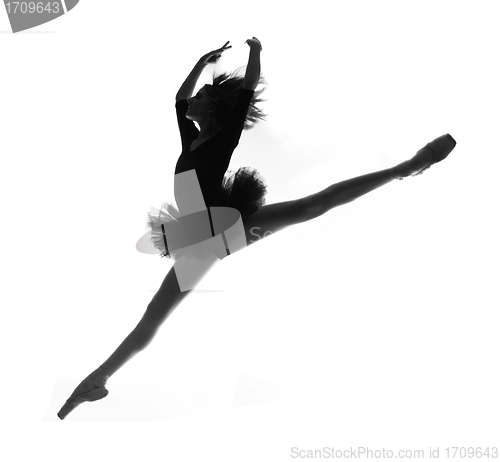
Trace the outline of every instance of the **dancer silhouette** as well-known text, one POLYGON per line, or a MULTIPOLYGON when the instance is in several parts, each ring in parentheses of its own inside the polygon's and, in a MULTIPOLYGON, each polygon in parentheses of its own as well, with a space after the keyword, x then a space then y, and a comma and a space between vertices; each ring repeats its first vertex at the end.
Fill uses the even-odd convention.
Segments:
POLYGON ((197 252, 188 246, 182 251, 170 251, 170 245, 165 243, 165 231, 159 231, 162 225, 174 227, 178 218, 202 209, 207 211, 211 230, 210 236, 216 237, 210 214, 214 207, 230 207, 240 212, 246 247, 259 241, 251 231, 259 228, 262 238, 291 226, 316 218, 338 206, 348 203, 396 179, 419 175, 432 165, 445 159, 457 144, 449 134, 441 136, 424 146, 412 158, 393 167, 340 182, 308 196, 294 200, 265 205, 266 186, 257 170, 243 167, 230 176, 227 171, 231 156, 239 141, 243 129, 249 129, 259 120, 264 120, 265 116, 257 106, 262 89, 256 91, 257 86, 263 83, 260 67, 261 42, 254 37, 245 42, 250 48, 248 63, 244 77, 237 73, 215 76, 212 84, 203 86, 192 98, 195 85, 206 65, 216 63, 223 53, 231 47, 228 42, 222 47, 202 56, 184 82, 176 95, 176 108, 183 149, 176 166, 174 188, 177 206, 164 202, 162 209, 149 214, 148 226, 152 229, 152 244, 161 251, 162 256, 171 258, 174 263, 138 324, 106 361, 80 383, 56 415, 62 420, 82 402, 103 399, 108 393, 106 386, 107 380, 135 355, 147 347, 164 321, 192 290, 182 289, 175 272, 176 266, 191 261, 190 272, 195 268, 192 287, 219 261, 230 253, 221 253, 209 246, 197 252), (194 193, 198 187, 203 203, 200 209, 200 196, 194 193), (190 249, 187 256, 185 249, 190 249))

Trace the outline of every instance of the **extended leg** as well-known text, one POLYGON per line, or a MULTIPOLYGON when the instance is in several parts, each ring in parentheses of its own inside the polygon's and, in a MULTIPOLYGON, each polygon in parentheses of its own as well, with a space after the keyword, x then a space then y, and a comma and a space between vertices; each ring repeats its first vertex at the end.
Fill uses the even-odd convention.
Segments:
POLYGON ((317 217, 337 206, 348 203, 396 179, 400 179, 415 174, 419 174, 435 163, 440 162, 448 156, 455 146, 457 142, 448 134, 437 138, 418 151, 412 158, 392 168, 364 175, 334 184, 322 191, 300 199, 265 206, 245 221, 244 226, 248 246, 267 236, 291 225, 297 224, 317 217))
MULTIPOLYGON (((174 267, 172 267, 166 276, 160 288, 151 301, 144 315, 136 327, 115 351, 98 369, 107 376, 111 376, 136 354, 147 347, 165 320, 192 290, 181 291, 174 267)), ((202 278, 210 268, 218 259, 214 259, 214 261, 207 265, 198 264, 196 267, 191 268, 198 273, 198 280, 202 278)))
POLYGON ((135 328, 112 354, 98 369, 106 375, 111 376, 134 356, 148 346, 158 331, 160 327, 167 318, 181 302, 191 291, 180 292, 176 276, 173 268, 171 268, 164 280, 160 288, 153 298, 142 318, 135 328))
POLYGON ((391 168, 364 175, 334 184, 323 190, 303 198, 264 206, 244 222, 245 231, 248 245, 256 242, 262 238, 292 225, 304 222, 322 215, 333 208, 350 202, 388 183, 397 178, 395 168, 391 168))
MULTIPOLYGON (((139 323, 104 363, 80 383, 58 413, 59 418, 63 419, 80 404, 85 401, 92 401, 103 398, 107 395, 107 391, 104 387, 108 378, 111 376, 133 357, 148 346, 165 320, 190 292, 189 290, 181 292, 173 266, 166 276, 160 288, 153 298, 139 323)), ((208 271, 208 267, 203 267, 204 272, 208 271)), ((200 278, 203 276, 200 271, 200 278)))

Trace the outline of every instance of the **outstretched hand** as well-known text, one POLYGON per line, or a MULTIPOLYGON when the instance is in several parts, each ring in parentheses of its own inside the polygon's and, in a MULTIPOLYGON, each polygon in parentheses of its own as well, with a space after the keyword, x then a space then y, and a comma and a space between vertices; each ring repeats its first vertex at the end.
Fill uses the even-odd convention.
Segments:
POLYGON ((246 40, 246 42, 244 43, 248 44, 251 49, 257 49, 258 51, 262 51, 262 47, 261 43, 256 37, 252 37, 251 39, 246 40))
POLYGON ((205 64, 212 64, 217 62, 220 58, 223 52, 233 47, 227 44, 231 43, 228 41, 223 47, 212 51, 204 55, 201 59, 204 65, 205 64))

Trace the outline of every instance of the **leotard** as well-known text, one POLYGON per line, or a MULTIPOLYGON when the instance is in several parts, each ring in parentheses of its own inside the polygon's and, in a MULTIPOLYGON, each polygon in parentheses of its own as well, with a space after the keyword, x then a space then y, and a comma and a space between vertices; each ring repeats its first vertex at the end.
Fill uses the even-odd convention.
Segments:
MULTIPOLYGON (((178 100, 175 104, 182 145, 182 152, 176 164, 175 175, 194 169, 196 173, 207 206, 214 205, 215 197, 223 183, 224 176, 227 170, 234 150, 239 143, 245 120, 254 90, 240 89, 237 101, 226 124, 212 137, 201 144, 191 151, 191 144, 199 137, 199 132, 194 122, 186 118, 188 107, 187 100, 178 100)), ((176 198, 179 208, 182 208, 183 198, 176 193, 176 198)))
POLYGON ((191 151, 191 144, 199 137, 199 131, 193 122, 185 117, 188 107, 187 100, 178 100, 175 104, 182 145, 182 151, 175 167, 174 191, 177 208, 165 201, 161 210, 151 209, 147 225, 151 230, 151 241, 154 247, 160 251, 162 256, 174 258, 168 250, 165 227, 175 225, 175 220, 190 213, 186 210, 192 209, 193 194, 186 192, 181 173, 195 171, 203 198, 212 230, 214 230, 210 210, 210 206, 229 207, 239 211, 243 221, 258 210, 265 203, 266 186, 256 169, 245 167, 239 168, 237 172, 232 174, 226 173, 234 150, 238 146, 244 125, 250 102, 254 93, 253 90, 241 89, 234 107, 226 124, 215 135, 198 146, 191 151))

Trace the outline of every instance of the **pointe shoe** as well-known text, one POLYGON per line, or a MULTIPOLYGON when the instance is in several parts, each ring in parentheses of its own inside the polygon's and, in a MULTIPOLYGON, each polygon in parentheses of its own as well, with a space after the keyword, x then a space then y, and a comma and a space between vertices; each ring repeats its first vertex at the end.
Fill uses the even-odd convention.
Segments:
POLYGON ((442 161, 449 155, 456 145, 456 141, 449 134, 445 134, 428 143, 421 149, 417 153, 413 158, 395 167, 396 172, 396 178, 400 180, 410 175, 415 176, 420 175, 434 164, 442 161))
POLYGON ((81 383, 77 388, 84 386, 88 387, 92 385, 93 389, 79 394, 74 392, 62 407, 60 411, 57 413, 58 417, 62 420, 77 407, 84 402, 90 402, 102 399, 108 395, 109 391, 105 388, 106 382, 109 376, 103 374, 95 375, 92 373, 85 379, 81 383))

